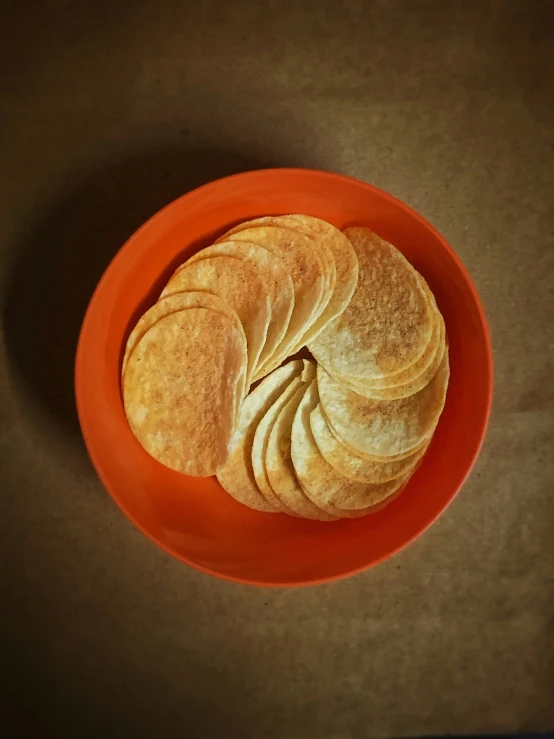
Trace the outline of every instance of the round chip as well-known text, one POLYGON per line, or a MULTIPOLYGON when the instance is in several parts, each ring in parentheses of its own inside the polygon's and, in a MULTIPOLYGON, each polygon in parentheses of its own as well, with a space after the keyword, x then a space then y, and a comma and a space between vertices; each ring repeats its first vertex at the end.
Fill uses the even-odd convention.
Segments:
POLYGON ((325 521, 333 520, 337 517, 328 513, 318 506, 307 496, 296 477, 291 455, 291 437, 293 421, 298 407, 306 391, 306 386, 301 386, 281 410, 274 424, 270 434, 266 452, 266 468, 269 481, 274 492, 286 507, 302 517, 314 520, 325 521))
POLYGON ((375 378, 371 379, 341 375, 335 375, 335 379, 347 385, 356 392, 367 397, 386 400, 399 399, 419 391, 431 380, 440 365, 444 351, 446 338, 444 320, 438 309, 433 295, 424 280, 418 275, 431 303, 434 315, 431 339, 428 346, 420 359, 407 369, 382 378, 375 378))
POLYGON ((396 400, 408 397, 422 390, 432 379, 438 370, 442 362, 446 349, 446 345, 444 341, 444 332, 431 363, 416 379, 401 385, 389 387, 371 387, 356 379, 348 381, 346 385, 355 392, 365 397, 380 400, 396 400))
MULTIPOLYGON (((246 260, 256 268, 268 291, 271 309, 271 316, 265 342, 257 362, 258 367, 272 355, 285 337, 294 306, 294 286, 292 280, 280 258, 263 247, 251 243, 230 240, 215 244, 202 250, 192 257, 186 264, 219 255, 229 256, 246 260)), ((252 382, 259 379, 255 370, 252 382)))
POLYGON ((406 369, 415 363, 424 353, 431 338, 433 322, 433 311, 417 273, 398 250, 367 229, 355 226, 344 231, 351 242, 358 258, 359 276, 356 289, 346 310, 307 345, 318 361, 336 375, 361 377, 370 379, 384 377, 406 369))
POLYGON ((132 431, 147 452, 165 466, 183 473, 198 476, 212 476, 228 457, 228 448, 232 433, 241 373, 246 360, 241 333, 224 314, 205 308, 191 308, 162 317, 140 339, 129 357, 123 380, 123 395, 125 411, 132 431))
POLYGON ((284 359, 292 354, 291 350, 301 339, 307 330, 317 319, 324 307, 321 303, 325 285, 325 275, 322 262, 315 249, 313 241, 293 229, 273 226, 261 226, 229 232, 218 241, 227 240, 231 235, 234 241, 244 241, 262 246, 281 258, 286 269, 293 281, 295 294, 295 303, 285 337, 273 356, 267 360, 260 369, 265 375, 280 364, 284 359))
POLYGON ((351 452, 341 443, 335 437, 329 427, 320 406, 318 404, 311 413, 309 418, 310 428, 318 448, 325 461, 339 474, 355 482, 376 483, 383 483, 404 476, 412 471, 427 449, 427 444, 419 451, 401 460, 394 462, 377 461, 365 459, 351 452))
POLYGON ((187 263, 174 274, 162 292, 161 297, 166 297, 173 294, 188 291, 204 291, 221 297, 236 311, 242 323, 246 337, 248 348, 247 384, 249 384, 264 344, 271 316, 271 310, 268 291, 255 267, 241 259, 222 255, 208 258, 192 263, 187 263))
MULTIPOLYGON (((226 315, 241 334, 241 339, 244 345, 244 356, 247 357, 247 345, 242 324, 236 312, 221 297, 204 292, 193 292, 179 293, 161 299, 155 304, 140 318, 128 339, 122 365, 122 376, 124 374, 129 356, 140 339, 148 330, 154 324, 163 317, 172 313, 189 308, 208 308, 226 315)), ((245 393, 246 381, 246 362, 239 381, 239 402, 236 410, 238 414, 240 403, 245 393)))
POLYGON ((299 377, 303 368, 303 360, 295 360, 279 368, 269 375, 247 396, 243 402, 239 421, 232 438, 229 449, 230 453, 227 461, 217 472, 217 478, 224 489, 234 498, 252 509, 268 512, 277 512, 277 508, 268 502, 261 492, 256 482, 252 465, 252 446, 256 430, 260 421, 272 405, 281 395, 295 377, 299 377))
POLYGON ((318 400, 317 383, 313 382, 304 395, 297 409, 292 428, 291 454, 295 472, 306 494, 317 507, 324 510, 329 514, 339 517, 357 517, 370 513, 372 508, 394 493, 405 484, 409 475, 387 482, 379 484, 355 482, 337 473, 323 458, 316 443, 310 428, 310 416, 317 406, 318 400))
POLYGON ((399 400, 383 401, 365 398, 337 382, 319 364, 317 374, 318 386, 321 403, 325 416, 336 435, 347 446, 357 452, 383 457, 413 452, 431 436, 444 406, 449 375, 448 352, 446 351, 439 369, 429 384, 416 394, 399 400))

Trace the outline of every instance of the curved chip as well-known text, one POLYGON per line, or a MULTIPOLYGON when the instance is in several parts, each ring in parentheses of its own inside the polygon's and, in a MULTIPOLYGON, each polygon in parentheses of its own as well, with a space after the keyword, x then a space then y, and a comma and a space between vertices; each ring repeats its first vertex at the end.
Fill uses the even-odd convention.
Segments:
POLYGON ((355 482, 376 483, 383 483, 404 476, 413 470, 427 449, 427 444, 419 451, 401 460, 393 462, 369 460, 352 453, 340 442, 336 439, 328 425, 320 406, 318 404, 311 413, 309 418, 310 428, 319 451, 327 463, 339 474, 355 482))
POLYGON ((260 421, 272 405, 281 395, 295 377, 299 377, 303 368, 303 360, 295 360, 279 368, 269 375, 244 399, 238 425, 233 435, 229 448, 230 452, 228 460, 217 472, 217 478, 224 489, 236 500, 253 509, 268 512, 277 512, 277 508, 268 502, 259 489, 252 465, 252 446, 256 430, 260 421))
MULTIPOLYGON (((246 260, 256 268, 268 291, 271 308, 271 316, 265 342, 257 362, 257 367, 271 357, 285 336, 290 320, 294 306, 294 286, 292 280, 280 258, 265 248, 252 243, 228 240, 213 245, 202 250, 192 257, 186 264, 213 256, 220 255, 235 257, 246 260)), ((252 382, 259 379, 255 370, 252 382)))
POLYGON ((129 357, 123 381, 123 396, 126 415, 133 433, 148 453, 165 466, 186 474, 198 476, 212 476, 218 467, 225 463, 229 453, 228 448, 232 433, 241 373, 246 360, 241 334, 230 319, 221 313, 206 308, 190 308, 161 318, 140 339, 129 357))
POLYGON ((306 494, 317 507, 324 510, 329 514, 339 517, 357 517, 370 513, 372 508, 380 503, 397 491, 406 483, 409 475, 380 484, 354 482, 337 473, 325 460, 321 454, 311 431, 309 419, 318 402, 317 385, 314 381, 304 395, 298 407, 293 423, 291 448, 292 460, 296 474, 306 494))
POLYGON ((258 486, 264 497, 276 508, 283 509, 284 507, 280 500, 275 494, 268 478, 266 467, 266 453, 270 434, 274 424, 282 409, 294 395, 299 388, 305 387, 307 382, 311 382, 315 374, 315 364, 304 360, 302 373, 291 381, 261 419, 256 429, 252 445, 252 466, 255 479, 258 486))
POLYGON ((346 310, 307 345, 318 361, 336 375, 363 377, 370 379, 384 377, 408 368, 422 356, 431 339, 433 320, 433 311, 418 274, 398 250, 367 229, 358 227, 344 230, 355 250, 359 265, 359 276, 356 289, 346 310))
POLYGON ((347 307, 357 286, 358 278, 358 260, 355 252, 348 238, 337 228, 328 222, 316 217, 298 214, 286 216, 288 222, 295 224, 295 227, 305 229, 306 233, 313 236, 317 244, 328 249, 332 256, 335 267, 335 279, 331 297, 324 310, 304 337, 304 343, 311 341, 333 320, 342 314, 347 307))
POLYGON ((259 368, 266 374, 281 363, 285 358, 291 355, 291 351, 307 330, 317 319, 324 306, 321 305, 325 284, 325 276, 322 262, 316 251, 312 240, 292 229, 273 226, 248 227, 226 234, 218 241, 227 240, 231 235, 234 241, 244 241, 262 246, 281 258, 286 269, 293 281, 295 294, 295 303, 285 337, 273 356, 259 368))
MULTIPOLYGON (((320 314, 328 304, 336 283, 336 269, 333 255, 324 240, 319 239, 320 234, 305 222, 291 215, 282 216, 264 216, 241 223, 234 227, 226 236, 235 234, 246 229, 265 227, 276 227, 295 231, 310 240, 321 262, 323 268, 324 286, 318 309, 320 314)), ((298 349, 292 349, 292 353, 298 349)))
POLYGON ((217 295, 227 302, 237 313, 243 325, 248 347, 247 385, 249 384, 264 344, 271 316, 271 310, 268 291, 257 271, 253 266, 241 259, 222 255, 207 258, 196 262, 187 263, 174 274, 162 292, 161 297, 166 297, 173 294, 188 291, 203 291, 217 295))
POLYGON ((319 395, 325 416, 336 435, 347 446, 357 452, 383 457, 402 454, 415 450, 431 436, 444 406, 449 376, 448 351, 445 351, 441 366, 429 384, 416 394, 399 400, 383 401, 365 398, 337 382, 319 364, 317 375, 319 395))
POLYGON ((272 488, 276 495, 286 507, 302 517, 314 520, 325 521, 333 520, 337 517, 328 513, 314 503, 305 493, 296 476, 291 456, 291 438, 293 421, 298 407, 307 390, 306 386, 301 386, 281 410, 274 424, 269 437, 266 453, 266 465, 267 475, 272 488))
POLYGON ((442 341, 431 363, 424 372, 420 374, 417 378, 405 384, 393 387, 375 388, 368 388, 361 384, 347 384, 351 389, 363 396, 372 399, 387 401, 397 400, 406 398, 419 392, 433 379, 441 364, 446 350, 446 345, 442 341))

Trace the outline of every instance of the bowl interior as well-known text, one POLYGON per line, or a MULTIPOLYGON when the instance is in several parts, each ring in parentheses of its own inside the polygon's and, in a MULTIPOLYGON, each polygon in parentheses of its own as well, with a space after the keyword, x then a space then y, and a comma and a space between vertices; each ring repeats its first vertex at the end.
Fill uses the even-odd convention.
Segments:
POLYGON ((76 395, 81 426, 91 458, 105 486, 129 518, 148 536, 181 560, 213 574, 245 582, 290 585, 316 582, 343 576, 377 563, 416 538, 440 513, 457 493, 479 450, 489 414, 492 389, 492 367, 490 345, 483 312, 472 284, 457 256, 435 230, 410 208, 383 192, 361 182, 333 174, 301 170, 265 170, 225 178, 187 194, 160 211, 128 240, 107 269, 92 299, 82 329, 76 360, 76 395), (128 427, 121 400, 119 374, 125 341, 135 321, 156 299, 175 266, 236 223, 256 216, 300 212, 320 217, 341 228, 351 225, 366 225, 399 248, 427 280, 444 315, 450 346, 451 377, 445 409, 427 455, 403 493, 382 511, 361 519, 324 523, 306 521, 279 514, 263 514, 249 510, 229 497, 214 478, 191 478, 164 468, 144 451, 128 427))

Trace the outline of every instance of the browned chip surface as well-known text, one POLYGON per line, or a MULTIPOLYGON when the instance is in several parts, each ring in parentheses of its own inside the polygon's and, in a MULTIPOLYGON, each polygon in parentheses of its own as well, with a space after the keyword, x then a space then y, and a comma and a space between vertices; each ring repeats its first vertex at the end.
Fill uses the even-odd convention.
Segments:
POLYGON ((177 293, 161 299, 148 310, 139 320, 129 336, 126 346, 122 367, 122 374, 124 374, 128 358, 137 343, 147 330, 161 318, 171 313, 190 308, 208 308, 222 313, 227 316, 240 331, 244 334, 240 320, 236 312, 222 298, 205 292, 191 291, 189 292, 177 293))
POLYGON ((142 336, 129 358, 123 381, 123 392, 125 411, 132 430, 143 447, 156 459, 167 467, 190 475, 210 476, 226 461, 233 427, 240 375, 245 362, 244 347, 240 333, 229 318, 215 311, 202 308, 191 308, 163 317, 142 336))
POLYGON ((326 326, 330 322, 343 313, 347 307, 356 288, 358 277, 358 260, 355 252, 348 238, 338 229, 324 220, 310 216, 298 214, 293 214, 286 217, 289 222, 298 228, 302 228, 315 239, 317 244, 326 248, 330 253, 333 259, 335 268, 335 278, 331 296, 324 310, 310 329, 304 339, 306 343, 314 339, 326 326))
POLYGON ((325 285, 325 274, 322 262, 315 249, 313 240, 290 228, 271 226, 245 227, 224 235, 219 241, 227 240, 231 235, 234 241, 244 241, 262 246, 281 258, 286 269, 292 279, 294 285, 295 299, 294 307, 285 337, 273 356, 261 368, 266 374, 281 363, 286 357, 291 355, 309 327, 314 323, 324 307, 321 303, 325 285))
MULTIPOLYGON (((218 255, 225 255, 246 260, 255 267, 267 288, 271 307, 271 316, 265 343, 258 359, 258 366, 271 357, 285 336, 294 306, 294 284, 283 263, 282 259, 263 247, 247 242, 235 241, 231 239, 213 245, 202 250, 192 257, 186 264, 218 255)), ((256 372, 251 381, 258 379, 256 372)))
POLYGON ((336 374, 369 378, 379 378, 407 369, 422 356, 431 338, 433 322, 432 308, 417 273, 399 251, 366 228, 356 227, 344 230, 358 257, 359 273, 357 287, 346 310, 326 327, 315 340, 309 343, 309 348, 320 363, 336 374))
POLYGON ((162 292, 162 297, 186 291, 203 291, 217 295, 227 302, 237 313, 243 326, 248 346, 248 367, 247 374, 249 383, 264 345, 271 316, 271 308, 267 289, 255 267, 241 259, 222 255, 218 255, 194 262, 187 263, 174 274, 162 292))

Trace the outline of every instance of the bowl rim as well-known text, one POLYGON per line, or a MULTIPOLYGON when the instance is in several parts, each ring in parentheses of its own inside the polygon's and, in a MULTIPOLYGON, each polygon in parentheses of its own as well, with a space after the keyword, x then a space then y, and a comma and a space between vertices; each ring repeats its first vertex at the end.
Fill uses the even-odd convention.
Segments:
POLYGON ((77 344, 74 367, 74 387, 79 423, 87 451, 97 475, 112 499, 118 507, 140 532, 168 554, 197 571, 237 584, 274 588, 298 588, 338 581, 370 569, 393 557, 421 536, 441 516, 457 495, 467 480, 480 454, 490 421, 494 387, 494 362, 491 338, 484 308, 473 281, 459 256, 437 229, 415 210, 399 199, 384 190, 354 177, 320 169, 283 167, 253 170, 237 173, 213 180, 189 191, 170 202, 154 213, 129 236, 106 266, 88 304, 82 323, 77 344), (83 411, 82 400, 84 393, 81 385, 82 381, 81 358, 89 324, 104 283, 115 264, 132 245, 133 240, 154 221, 179 202, 219 184, 258 177, 262 175, 277 175, 309 175, 342 182, 353 183, 382 198, 417 219, 425 229, 431 232, 449 254, 468 288, 477 312, 484 339, 487 370, 485 380, 487 388, 483 419, 471 458, 463 477, 434 515, 416 529, 400 544, 366 564, 348 569, 338 574, 295 581, 268 582, 261 579, 241 577, 219 571, 192 561, 150 533, 127 509, 117 496, 95 453, 88 431, 86 417, 83 411))

